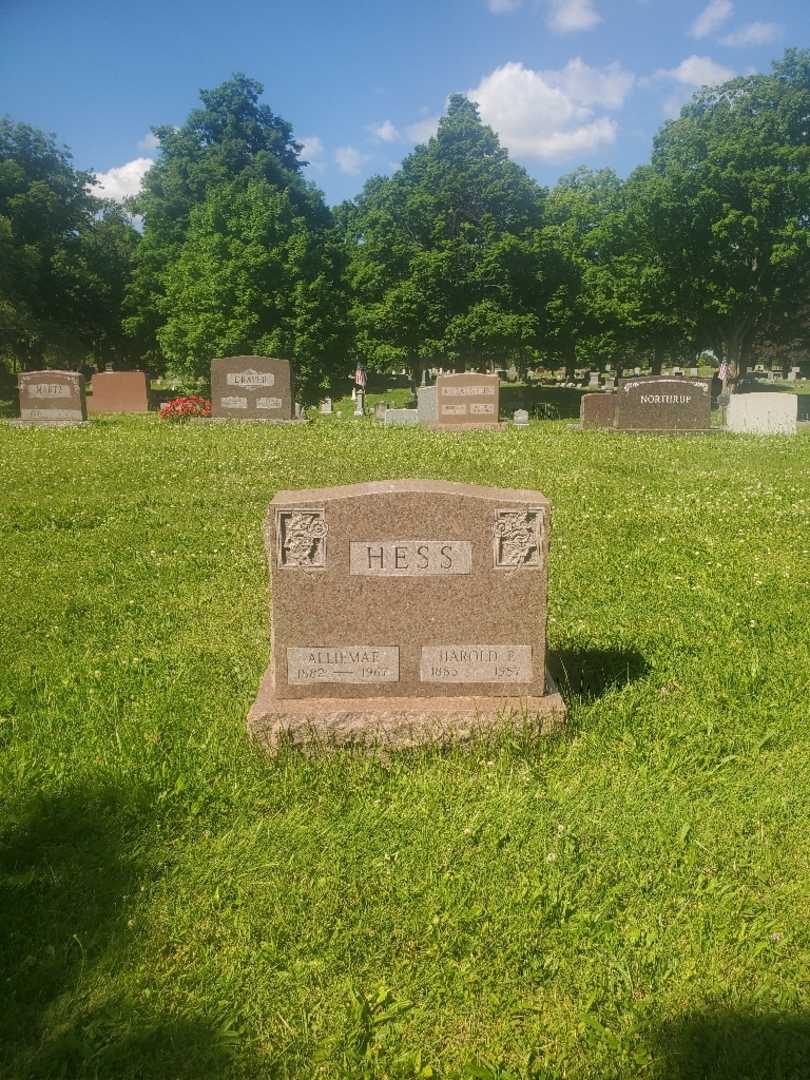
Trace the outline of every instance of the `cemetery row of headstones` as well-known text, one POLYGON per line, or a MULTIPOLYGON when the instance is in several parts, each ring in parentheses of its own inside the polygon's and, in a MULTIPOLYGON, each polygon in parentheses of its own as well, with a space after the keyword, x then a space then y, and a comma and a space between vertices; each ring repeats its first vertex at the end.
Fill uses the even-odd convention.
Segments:
MULTIPOLYGON (((598 392, 584 394, 581 400, 581 429, 604 428, 618 431, 690 433, 710 432, 711 389, 709 381, 675 373, 661 376, 639 375, 621 379, 615 390, 610 376, 598 392)), ((211 362, 212 421, 234 419, 253 422, 292 423, 305 419, 295 402, 293 372, 288 361, 269 357, 241 356, 215 359, 211 362)), ((379 402, 374 415, 388 425, 416 424, 435 431, 501 430, 506 426, 500 419, 500 375, 467 372, 438 374, 435 384, 418 387, 416 408, 392 409, 379 402)), ((20 424, 60 425, 85 423, 89 411, 82 374, 72 371, 42 371, 19 374, 20 424)), ((746 393, 731 396, 725 416, 726 431, 791 434, 797 429, 798 401, 796 395, 781 393, 746 393)), ((94 375, 89 412, 145 412, 149 405, 148 381, 143 371, 103 372, 94 375)), ((516 410, 513 420, 519 427, 529 422, 526 410, 516 410)))

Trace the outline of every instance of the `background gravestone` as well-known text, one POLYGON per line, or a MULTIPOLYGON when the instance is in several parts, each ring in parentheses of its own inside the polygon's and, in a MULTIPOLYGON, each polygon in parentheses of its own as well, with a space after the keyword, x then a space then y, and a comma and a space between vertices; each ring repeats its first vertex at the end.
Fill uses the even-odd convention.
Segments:
POLYGON ((437 390, 436 385, 425 385, 417 388, 417 411, 420 424, 429 425, 434 424, 438 420, 437 399, 437 390))
POLYGON ((498 426, 500 381, 498 376, 473 372, 437 376, 436 386, 437 421, 432 426, 441 430, 454 430, 482 426, 491 427, 498 426))
POLYGON ((138 413, 148 412, 149 402, 147 377, 145 371, 111 371, 99 372, 94 375, 91 382, 92 393, 88 400, 89 413, 107 412, 138 413))
POLYGON ((798 396, 792 393, 770 392, 731 394, 726 412, 726 425, 728 430, 735 433, 756 434, 771 434, 794 435, 797 430, 798 406, 798 396))
POLYGON ((275 358, 252 356, 239 356, 213 359, 211 363, 211 418, 220 419, 227 418, 245 420, 290 421, 294 419, 294 391, 290 361, 275 358))
POLYGON ((405 408, 390 408, 386 410, 384 421, 385 426, 417 426, 420 422, 419 415, 417 409, 405 408))
POLYGON ((612 393, 587 393, 582 396, 580 403, 580 425, 583 430, 603 428, 613 426, 616 404, 616 395, 612 393))
POLYGON ((674 376, 656 376, 622 379, 616 395, 614 427, 618 430, 660 432, 706 432, 710 430, 710 385, 708 381, 674 376))
POLYGON ((62 425, 85 422, 87 418, 84 376, 78 372, 59 370, 42 370, 40 371, 18 373, 18 383, 20 406, 20 423, 45 424, 58 424, 62 425))
POLYGON ((466 736, 482 725, 493 725, 504 712, 562 717, 564 708, 557 692, 548 692, 545 647, 550 506, 542 494, 437 481, 406 480, 277 493, 270 506, 264 530, 272 580, 271 661, 247 723, 251 732, 273 746, 285 732, 296 742, 322 736, 409 745, 426 738, 466 736))

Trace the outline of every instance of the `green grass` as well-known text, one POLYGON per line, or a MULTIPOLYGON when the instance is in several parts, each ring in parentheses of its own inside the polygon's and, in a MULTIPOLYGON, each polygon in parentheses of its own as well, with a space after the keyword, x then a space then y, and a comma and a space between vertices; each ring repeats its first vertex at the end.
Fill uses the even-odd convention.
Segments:
POLYGON ((810 1074, 810 754, 808 748, 810 437, 666 439, 577 432, 564 422, 457 436, 326 419, 291 429, 220 425, 171 427, 150 415, 52 431, 0 428, 2 560, 0 637, 0 1078, 515 1077, 547 1080, 807 1078, 810 1074), (395 477, 433 477, 542 490, 553 503, 549 634, 571 712, 568 732, 539 742, 511 734, 463 748, 404 753, 385 763, 356 754, 264 759, 245 740, 244 719, 269 654, 267 582, 259 527, 275 490, 395 477))

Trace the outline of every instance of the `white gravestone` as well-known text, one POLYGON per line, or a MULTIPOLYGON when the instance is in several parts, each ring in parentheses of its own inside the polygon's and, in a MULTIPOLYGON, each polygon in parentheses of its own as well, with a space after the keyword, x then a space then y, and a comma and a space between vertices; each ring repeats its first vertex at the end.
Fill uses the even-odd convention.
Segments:
POLYGON ((797 429, 798 396, 794 394, 774 392, 762 392, 761 393, 735 394, 731 395, 726 414, 726 423, 728 431, 744 434, 773 434, 794 435, 797 429))

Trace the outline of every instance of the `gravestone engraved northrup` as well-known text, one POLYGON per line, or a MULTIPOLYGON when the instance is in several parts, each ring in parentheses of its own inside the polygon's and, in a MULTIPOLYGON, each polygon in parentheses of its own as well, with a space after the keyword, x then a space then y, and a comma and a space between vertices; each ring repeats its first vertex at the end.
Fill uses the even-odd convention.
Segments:
POLYGON ((249 356, 212 359, 211 364, 211 418, 225 419, 277 421, 291 422, 294 418, 294 397, 290 363, 286 360, 266 357, 249 356))
POLYGON ((565 707, 547 675, 545 639, 550 506, 539 492, 488 488, 441 481, 406 480, 277 493, 270 506, 264 529, 272 582, 271 661, 248 719, 249 731, 271 747, 285 735, 298 743, 321 738, 403 746, 438 738, 462 738, 509 715, 541 717, 545 728, 562 722, 565 707))
POLYGON ((106 412, 141 413, 148 411, 148 384, 145 372, 137 370, 115 372, 111 371, 99 372, 94 375, 91 382, 92 394, 88 401, 88 408, 90 413, 106 412))
POLYGON ((706 432, 710 430, 710 386, 708 381, 676 376, 623 378, 616 394, 614 426, 617 430, 646 432, 706 432))
POLYGON ((437 421, 431 426, 439 430, 456 430, 474 427, 499 427, 499 399, 500 381, 498 376, 471 372, 438 376, 435 387, 436 395, 437 421))
POLYGON ((587 393, 582 396, 580 404, 580 426, 584 430, 603 428, 613 426, 616 405, 616 395, 612 393, 587 393))
POLYGON ((57 370, 18 373, 18 383, 20 403, 20 419, 11 423, 26 424, 54 424, 65 425, 85 422, 87 418, 84 376, 79 372, 57 370))

